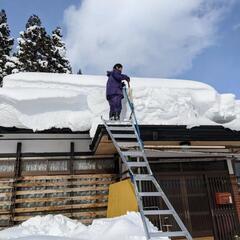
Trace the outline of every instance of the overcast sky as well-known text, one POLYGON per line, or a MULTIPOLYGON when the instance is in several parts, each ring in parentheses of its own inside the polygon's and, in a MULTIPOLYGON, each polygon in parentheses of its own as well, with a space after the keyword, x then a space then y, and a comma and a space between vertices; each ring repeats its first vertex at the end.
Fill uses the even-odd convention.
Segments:
POLYGON ((182 78, 201 81, 211 85, 221 92, 234 92, 240 99, 240 1, 236 0, 147 0, 83 0, 33 0, 0 0, 0 8, 6 9, 12 34, 16 38, 25 25, 27 18, 34 13, 40 16, 44 25, 49 32, 58 25, 63 26, 65 38, 68 48, 68 54, 75 71, 80 67, 85 74, 105 74, 106 70, 110 69, 115 62, 122 62, 125 66, 125 71, 132 76, 140 76, 182 78))

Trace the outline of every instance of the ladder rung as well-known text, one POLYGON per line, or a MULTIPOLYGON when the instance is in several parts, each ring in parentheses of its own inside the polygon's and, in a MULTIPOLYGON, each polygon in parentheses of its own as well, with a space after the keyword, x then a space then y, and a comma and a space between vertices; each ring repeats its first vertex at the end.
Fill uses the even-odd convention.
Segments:
POLYGON ((141 151, 126 151, 124 152, 121 153, 125 156, 136 157, 141 157, 145 154, 141 151))
POLYGON ((114 138, 122 138, 126 139, 131 138, 131 139, 135 138, 136 140, 136 135, 134 134, 112 134, 114 138))
POLYGON ((149 165, 145 162, 127 162, 127 165, 130 167, 146 167, 149 165))
POLYGON ((126 127, 124 126, 118 127, 120 126, 111 126, 108 128, 112 131, 133 131, 134 133, 134 131, 133 127, 129 126, 126 125, 126 127))
POLYGON ((138 142, 119 142, 117 141, 118 144, 120 148, 128 148, 135 147, 139 147, 139 146, 138 142))
POLYGON ((138 174, 134 175, 136 181, 150 181, 154 180, 154 177, 152 175, 148 174, 138 174))
POLYGON ((132 122, 128 120, 124 121, 120 121, 110 120, 105 120, 105 122, 108 126, 111 125, 131 125, 132 123, 132 122))
POLYGON ((151 196, 149 197, 154 196, 162 196, 162 193, 160 192, 141 192, 138 194, 142 197, 151 196))
POLYGON ((153 238, 156 237, 187 237, 188 235, 188 233, 184 231, 177 231, 173 232, 175 231, 171 232, 170 231, 168 232, 152 232, 148 233, 151 235, 149 236, 153 238))
POLYGON ((143 211, 144 215, 173 215, 174 211, 172 210, 145 210, 143 211))

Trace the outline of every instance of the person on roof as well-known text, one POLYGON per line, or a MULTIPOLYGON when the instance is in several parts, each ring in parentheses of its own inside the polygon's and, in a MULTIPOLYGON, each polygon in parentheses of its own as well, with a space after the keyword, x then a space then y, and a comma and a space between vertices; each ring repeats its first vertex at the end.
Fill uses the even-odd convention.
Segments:
POLYGON ((108 79, 106 89, 106 97, 109 103, 110 107, 110 111, 109 116, 110 120, 120 120, 120 116, 122 108, 122 104, 121 101, 124 96, 123 95, 123 88, 124 84, 123 81, 126 80, 129 85, 130 79, 127 75, 122 74, 123 67, 120 63, 116 63, 118 64, 115 64, 112 71, 108 71, 107 73, 108 79))

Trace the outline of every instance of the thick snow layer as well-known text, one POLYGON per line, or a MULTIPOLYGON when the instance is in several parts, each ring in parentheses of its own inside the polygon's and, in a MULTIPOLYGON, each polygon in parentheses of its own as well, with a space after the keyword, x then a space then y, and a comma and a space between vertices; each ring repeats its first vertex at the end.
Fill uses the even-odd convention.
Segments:
MULTIPOLYGON (((0 91, 0 126, 10 127, 14 126, 24 128, 29 128, 35 130, 44 130, 52 127, 63 128, 70 128, 75 131, 83 131, 91 129, 92 137, 98 124, 101 123, 101 115, 108 119, 108 103, 105 98, 105 88, 107 76, 96 76, 44 73, 19 73, 8 76, 4 78, 3 87, 0 91)), ((222 125, 234 130, 240 130, 240 101, 235 99, 234 94, 220 94, 213 88, 206 84, 194 81, 166 79, 140 78, 131 78, 132 93, 137 116, 140 124, 165 125, 186 125, 190 127, 202 125, 222 125)), ((122 118, 127 118, 129 114, 129 110, 125 99, 123 99, 123 107, 122 118)))
MULTIPOLYGON (((75 220, 72 220, 62 215, 55 215, 37 216, 32 218, 18 226, 7 229, 0 231, 0 240, 10 240, 8 239, 26 240, 93 240, 146 240, 144 233, 143 226, 139 213, 131 212, 126 215, 120 217, 105 219, 100 219, 94 220, 92 224, 88 226, 86 226, 75 220)), ((153 232, 157 231, 157 228, 155 227, 148 221, 149 230, 153 232)), ((163 240, 167 240, 169 238, 160 238, 163 240)))

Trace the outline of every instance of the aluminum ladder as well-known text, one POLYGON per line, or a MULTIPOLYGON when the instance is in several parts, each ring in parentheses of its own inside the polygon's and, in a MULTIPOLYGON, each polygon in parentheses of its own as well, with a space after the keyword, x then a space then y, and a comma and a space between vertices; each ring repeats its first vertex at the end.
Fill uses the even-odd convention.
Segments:
POLYGON ((193 240, 190 234, 170 202, 157 181, 154 177, 147 158, 145 152, 143 143, 141 139, 133 104, 130 100, 125 89, 125 95, 131 110, 131 116, 129 120, 116 122, 102 119, 104 125, 113 143, 128 171, 132 180, 138 205, 139 210, 142 220, 146 237, 148 240, 153 239, 157 239, 163 237, 184 237, 188 240, 193 240), (175 231, 164 231, 150 232, 148 226, 146 217, 157 216, 160 220, 162 216, 168 216, 172 216, 179 230, 175 231), (153 197, 160 198, 164 202, 165 208, 160 210, 160 208, 156 210, 147 208, 145 207, 143 199, 146 197, 153 197), (152 185, 153 192, 144 191, 143 185, 144 183, 152 185))

